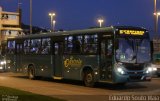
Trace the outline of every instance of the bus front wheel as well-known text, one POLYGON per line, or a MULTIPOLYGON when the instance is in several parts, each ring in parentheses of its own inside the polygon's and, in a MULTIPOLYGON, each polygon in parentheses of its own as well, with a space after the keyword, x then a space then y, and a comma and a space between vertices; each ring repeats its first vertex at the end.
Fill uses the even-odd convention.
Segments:
POLYGON ((84 71, 84 82, 85 86, 89 87, 93 87, 95 82, 94 81, 94 76, 92 71, 86 70, 88 71, 84 71))
POLYGON ((32 80, 35 79, 35 72, 33 66, 30 66, 28 69, 28 78, 32 80))

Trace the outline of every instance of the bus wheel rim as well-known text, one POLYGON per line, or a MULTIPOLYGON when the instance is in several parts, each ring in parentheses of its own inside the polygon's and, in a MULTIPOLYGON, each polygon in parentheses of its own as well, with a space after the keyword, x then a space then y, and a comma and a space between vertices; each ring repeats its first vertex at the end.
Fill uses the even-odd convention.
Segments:
POLYGON ((90 81, 91 83, 93 79, 92 74, 87 74, 86 78, 86 82, 90 83, 90 81))

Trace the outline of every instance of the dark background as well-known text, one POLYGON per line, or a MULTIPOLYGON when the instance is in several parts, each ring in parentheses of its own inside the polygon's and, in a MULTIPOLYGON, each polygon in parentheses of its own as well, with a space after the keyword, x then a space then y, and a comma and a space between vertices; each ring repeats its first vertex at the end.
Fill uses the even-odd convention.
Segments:
MULTIPOLYGON (((48 15, 49 12, 55 12, 56 14, 56 29, 62 29, 67 30, 80 29, 98 26, 97 19, 97 18, 101 17, 105 19, 104 26, 119 25, 123 25, 136 26, 145 27, 150 30, 151 33, 153 33, 154 27, 154 18, 153 14, 154 10, 154 0, 32 0, 33 4, 33 25, 45 28, 50 28, 50 18, 48 15)), ((18 0, 0 0, 0 6, 2 6, 4 11, 16 11, 18 6, 18 0)), ((26 24, 29 24, 29 1, 31 0, 21 0, 21 6, 23 14, 22 15, 22 22, 26 24)), ((159 8, 160 10, 160 0, 157 0, 157 12, 159 8)), ((160 32, 160 27, 159 30, 160 32)))

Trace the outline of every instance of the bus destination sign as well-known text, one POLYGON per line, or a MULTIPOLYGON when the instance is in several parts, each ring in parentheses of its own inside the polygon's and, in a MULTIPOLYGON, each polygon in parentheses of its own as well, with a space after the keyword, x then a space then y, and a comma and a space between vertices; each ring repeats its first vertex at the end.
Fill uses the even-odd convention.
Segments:
POLYGON ((119 30, 119 34, 132 35, 144 35, 145 31, 132 30, 119 30))

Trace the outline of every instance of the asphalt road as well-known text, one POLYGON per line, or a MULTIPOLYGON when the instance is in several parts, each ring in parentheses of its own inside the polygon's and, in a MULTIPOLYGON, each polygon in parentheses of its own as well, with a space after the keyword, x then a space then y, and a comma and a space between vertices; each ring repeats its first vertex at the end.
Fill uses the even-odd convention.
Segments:
POLYGON ((153 98, 155 99, 151 101, 160 101, 160 78, 153 78, 151 82, 131 83, 126 84, 128 85, 123 86, 119 86, 108 84, 100 83, 96 84, 95 88, 84 87, 82 83, 82 82, 68 80, 64 80, 56 81, 52 79, 44 78, 43 78, 40 80, 30 80, 25 76, 21 74, 15 73, 0 73, 0 86, 4 86, 18 89, 35 93, 44 95, 51 96, 59 98, 68 100, 69 101, 113 101, 117 101, 117 99, 114 99, 115 97, 123 95, 123 99, 122 101, 126 100, 127 101, 132 100, 137 101, 141 100, 142 101, 149 101, 152 99, 148 99, 148 96, 153 98))

